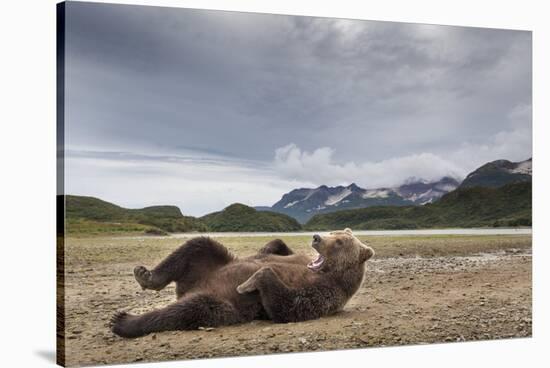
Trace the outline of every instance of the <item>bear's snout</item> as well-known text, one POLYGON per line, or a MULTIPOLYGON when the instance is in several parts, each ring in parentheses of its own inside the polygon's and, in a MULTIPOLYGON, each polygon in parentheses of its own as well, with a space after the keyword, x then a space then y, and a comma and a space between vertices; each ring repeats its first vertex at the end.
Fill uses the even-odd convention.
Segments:
POLYGON ((319 251, 319 246, 321 242, 322 239, 321 238, 318 234, 314 234, 316 235, 313 235, 312 247, 318 251, 319 251))

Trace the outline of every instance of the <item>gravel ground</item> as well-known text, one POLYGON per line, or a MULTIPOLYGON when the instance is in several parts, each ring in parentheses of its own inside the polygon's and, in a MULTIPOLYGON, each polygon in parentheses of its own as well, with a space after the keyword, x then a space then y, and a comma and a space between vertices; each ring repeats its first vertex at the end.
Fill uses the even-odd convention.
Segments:
MULTIPOLYGON (((153 239, 138 250, 130 245, 108 248, 117 250, 106 255, 105 239, 80 239, 67 242, 66 283, 66 365, 93 365, 119 363, 294 352, 480 340, 531 336, 532 323, 531 304, 531 236, 467 237, 412 239, 369 239, 372 246, 380 251, 373 261, 369 261, 365 280, 360 290, 339 314, 307 322, 282 324, 260 321, 221 328, 160 333, 133 340, 123 339, 112 334, 108 327, 108 320, 115 311, 124 310, 139 313, 167 305, 176 299, 173 284, 160 292, 142 291, 132 277, 132 269, 137 264, 152 265, 174 247, 171 242, 159 251, 153 239), (142 261, 137 263, 132 257, 137 254, 142 261)), ((245 247, 243 251, 232 249, 238 254, 245 255, 251 251, 245 247)))

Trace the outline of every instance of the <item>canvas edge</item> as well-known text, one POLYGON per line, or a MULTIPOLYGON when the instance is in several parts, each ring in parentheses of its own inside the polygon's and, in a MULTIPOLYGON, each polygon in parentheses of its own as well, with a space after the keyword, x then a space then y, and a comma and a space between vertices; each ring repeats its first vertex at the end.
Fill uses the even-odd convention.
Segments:
POLYGON ((64 249, 65 243, 65 238, 64 175, 64 155, 65 131, 64 127, 65 63, 65 2, 56 4, 56 115, 56 164, 57 168, 56 177, 56 363, 61 366, 65 366, 66 362, 65 339, 65 290, 64 263, 65 253, 64 249))

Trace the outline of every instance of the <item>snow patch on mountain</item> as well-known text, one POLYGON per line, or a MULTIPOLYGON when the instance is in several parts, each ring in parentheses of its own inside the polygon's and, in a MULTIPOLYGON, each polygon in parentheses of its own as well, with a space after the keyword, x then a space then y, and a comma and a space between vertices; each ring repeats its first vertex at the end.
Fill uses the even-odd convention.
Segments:
POLYGON ((433 198, 434 192, 432 189, 430 189, 425 192, 420 194, 419 194, 417 198, 419 199, 428 198, 433 198))
POLYGON ((318 188, 314 189, 311 189, 306 196, 302 201, 306 201, 307 200, 320 189, 318 188))
POLYGON ((527 161, 519 162, 517 165, 514 169, 509 170, 510 173, 532 175, 532 161, 530 160, 525 160, 527 161))
POLYGON ((335 195, 329 196, 325 202, 324 203, 325 205, 330 206, 335 205, 351 194, 353 192, 348 188, 346 188, 339 193, 335 195))
POLYGON ((362 198, 388 198, 391 190, 387 189, 368 189, 362 194, 362 198))
POLYGON ((434 188, 438 191, 447 193, 448 192, 455 190, 458 186, 459 185, 451 184, 443 184, 441 185, 434 186, 436 187, 434 188))
POLYGON ((291 207, 297 203, 301 201, 293 201, 289 203, 284 206, 284 208, 288 208, 291 207))

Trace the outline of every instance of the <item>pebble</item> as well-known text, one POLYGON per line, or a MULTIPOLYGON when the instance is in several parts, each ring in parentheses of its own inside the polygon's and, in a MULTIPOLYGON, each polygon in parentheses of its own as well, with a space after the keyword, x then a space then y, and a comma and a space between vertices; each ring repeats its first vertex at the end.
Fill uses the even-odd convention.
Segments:
POLYGON ((198 326, 198 330, 200 330, 207 331, 207 332, 215 330, 215 328, 213 327, 204 327, 200 326, 199 328, 198 326))

